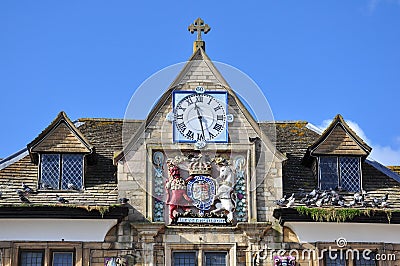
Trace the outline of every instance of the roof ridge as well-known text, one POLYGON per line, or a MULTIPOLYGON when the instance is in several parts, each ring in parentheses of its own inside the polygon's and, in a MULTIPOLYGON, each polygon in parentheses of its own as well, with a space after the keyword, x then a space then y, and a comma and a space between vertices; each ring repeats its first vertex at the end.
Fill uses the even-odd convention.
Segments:
POLYGON ((114 118, 91 118, 86 117, 82 118, 79 118, 75 121, 79 122, 96 121, 100 122, 104 121, 111 122, 125 122, 123 121, 130 122, 142 122, 146 119, 132 119, 114 118))

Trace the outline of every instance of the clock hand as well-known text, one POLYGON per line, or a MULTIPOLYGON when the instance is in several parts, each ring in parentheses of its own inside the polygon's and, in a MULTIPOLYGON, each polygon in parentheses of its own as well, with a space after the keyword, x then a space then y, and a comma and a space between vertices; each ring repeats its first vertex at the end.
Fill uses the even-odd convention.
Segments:
POLYGON ((198 117, 202 132, 203 136, 205 136, 204 131, 204 129, 202 121, 203 120, 199 110, 199 108, 195 102, 195 108, 197 112, 198 117))

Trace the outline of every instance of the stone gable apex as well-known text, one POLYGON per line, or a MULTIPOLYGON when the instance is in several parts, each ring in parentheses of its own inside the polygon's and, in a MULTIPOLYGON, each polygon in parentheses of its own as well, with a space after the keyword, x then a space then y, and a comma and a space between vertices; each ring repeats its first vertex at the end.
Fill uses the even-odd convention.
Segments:
POLYGON ((189 81, 208 82, 212 82, 221 85, 225 87, 229 87, 229 85, 222 75, 215 66, 202 48, 200 48, 195 51, 176 78, 169 87, 175 87, 179 85, 183 84, 189 81))

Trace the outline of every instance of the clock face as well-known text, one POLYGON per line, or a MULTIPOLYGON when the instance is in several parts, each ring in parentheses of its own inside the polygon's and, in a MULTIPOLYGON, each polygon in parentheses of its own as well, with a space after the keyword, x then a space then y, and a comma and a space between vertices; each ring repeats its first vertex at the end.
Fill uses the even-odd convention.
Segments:
MULTIPOLYGON (((192 93, 182 98, 176 105, 174 109, 174 122, 176 130, 181 134, 177 141, 183 140, 190 141, 224 141, 224 136, 226 132, 226 103, 216 98, 209 94, 201 93, 192 93)), ((223 94, 224 98, 227 95, 223 94)))

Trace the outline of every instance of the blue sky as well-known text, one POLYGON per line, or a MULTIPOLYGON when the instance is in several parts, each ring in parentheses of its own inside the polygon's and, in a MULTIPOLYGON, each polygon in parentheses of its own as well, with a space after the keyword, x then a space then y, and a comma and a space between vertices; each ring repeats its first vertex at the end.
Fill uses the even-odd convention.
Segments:
POLYGON ((24 147, 34 138, 55 118, 59 111, 64 110, 72 120, 82 117, 123 118, 125 110, 135 89, 152 74, 170 65, 184 61, 191 55, 194 36, 187 31, 187 26, 200 16, 213 28, 204 38, 207 44, 207 53, 213 60, 229 64, 248 74, 263 91, 271 107, 276 120, 305 120, 317 125, 324 125, 338 113, 342 114, 374 148, 374 157, 386 164, 400 164, 400 120, 398 108, 400 89, 400 0, 314 1, 203 1, 199 2, 177 1, 106 1, 98 0, 74 1, 29 1, 1 0, 0 5, 0 110, 1 114, 0 157, 5 157, 24 147))

